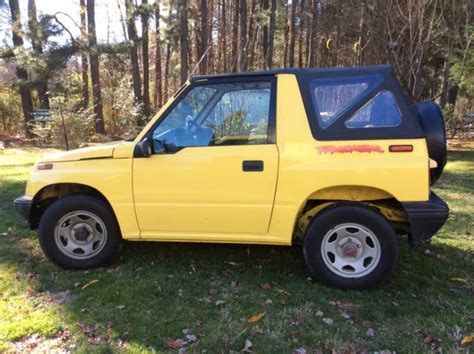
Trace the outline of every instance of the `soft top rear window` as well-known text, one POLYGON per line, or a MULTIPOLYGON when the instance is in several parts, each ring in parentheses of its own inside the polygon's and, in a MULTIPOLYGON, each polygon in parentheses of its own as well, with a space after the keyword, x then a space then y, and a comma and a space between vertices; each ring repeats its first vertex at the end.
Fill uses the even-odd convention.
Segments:
POLYGON ((317 115, 319 123, 323 129, 327 128, 343 114, 347 108, 362 96, 365 95, 382 82, 382 75, 366 75, 357 77, 333 79, 316 79, 311 81, 310 86, 310 91, 317 115))

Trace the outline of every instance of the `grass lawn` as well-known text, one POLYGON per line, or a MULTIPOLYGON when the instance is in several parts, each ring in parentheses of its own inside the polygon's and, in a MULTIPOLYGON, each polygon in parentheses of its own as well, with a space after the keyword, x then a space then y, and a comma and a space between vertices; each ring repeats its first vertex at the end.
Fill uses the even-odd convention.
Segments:
POLYGON ((23 193, 26 180, 33 163, 45 151, 30 149, 6 149, 0 160, 0 351, 49 351, 55 348, 83 352, 137 351, 175 351, 187 341, 188 351, 240 351, 246 346, 257 352, 289 352, 303 348, 310 352, 321 351, 377 351, 418 352, 441 349, 448 352, 473 350, 467 338, 474 330, 474 151, 452 151, 443 177, 434 190, 447 201, 451 209, 450 220, 430 243, 411 250, 403 239, 401 263, 392 279, 380 288, 369 292, 347 292, 331 289, 308 281, 301 247, 288 247, 144 243, 126 243, 120 260, 110 267, 91 271, 66 271, 58 268, 43 257, 35 234, 14 210, 11 201, 23 193))

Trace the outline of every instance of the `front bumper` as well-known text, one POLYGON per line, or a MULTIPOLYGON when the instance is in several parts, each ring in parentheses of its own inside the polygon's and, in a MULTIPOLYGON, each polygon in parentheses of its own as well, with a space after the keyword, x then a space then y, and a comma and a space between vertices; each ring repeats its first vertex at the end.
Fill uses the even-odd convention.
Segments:
POLYGON ((423 241, 428 240, 445 224, 449 216, 449 209, 447 204, 433 192, 431 192, 428 202, 406 202, 402 204, 408 216, 410 224, 410 229, 409 238, 411 246, 415 246, 423 241))
POLYGON ((25 218, 28 223, 30 223, 31 219, 31 210, 33 202, 31 198, 24 196, 16 198, 13 202, 15 207, 18 213, 25 218))

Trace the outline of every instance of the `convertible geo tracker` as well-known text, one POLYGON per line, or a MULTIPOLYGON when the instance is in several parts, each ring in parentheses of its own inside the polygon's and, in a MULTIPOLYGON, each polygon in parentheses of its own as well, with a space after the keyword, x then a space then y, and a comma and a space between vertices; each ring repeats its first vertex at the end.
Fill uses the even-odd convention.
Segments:
POLYGON ((135 139, 54 154, 36 162, 23 197, 15 199, 16 208, 37 231, 43 252, 55 263, 63 268, 82 269, 105 265, 118 254, 123 240, 138 241, 195 242, 282 245, 302 244, 304 257, 312 278, 325 284, 344 289, 367 289, 378 285, 394 271, 399 259, 401 236, 405 235, 412 246, 431 238, 447 220, 449 212, 447 205, 429 189, 440 177, 447 160, 444 120, 439 107, 433 102, 412 103, 397 80, 391 67, 386 65, 373 67, 289 69, 192 77, 158 112, 135 139))

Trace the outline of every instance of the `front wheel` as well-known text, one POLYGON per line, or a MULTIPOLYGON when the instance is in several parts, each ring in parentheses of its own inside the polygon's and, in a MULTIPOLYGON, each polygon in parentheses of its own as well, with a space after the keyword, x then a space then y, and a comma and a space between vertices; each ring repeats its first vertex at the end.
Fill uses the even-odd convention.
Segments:
POLYGON ((389 277, 397 265, 399 257, 399 240, 394 230, 387 220, 377 211, 364 206, 342 204, 332 206, 315 217, 308 227, 305 237, 303 248, 305 259, 311 274, 312 278, 330 286, 345 289, 352 289, 361 290, 373 288, 389 277))
POLYGON ((80 195, 71 195, 57 200, 46 210, 40 221, 38 233, 41 247, 46 256, 59 266, 72 269, 84 269, 98 267, 112 260, 120 251, 122 240, 116 219, 111 209, 104 201, 90 196, 80 195))

